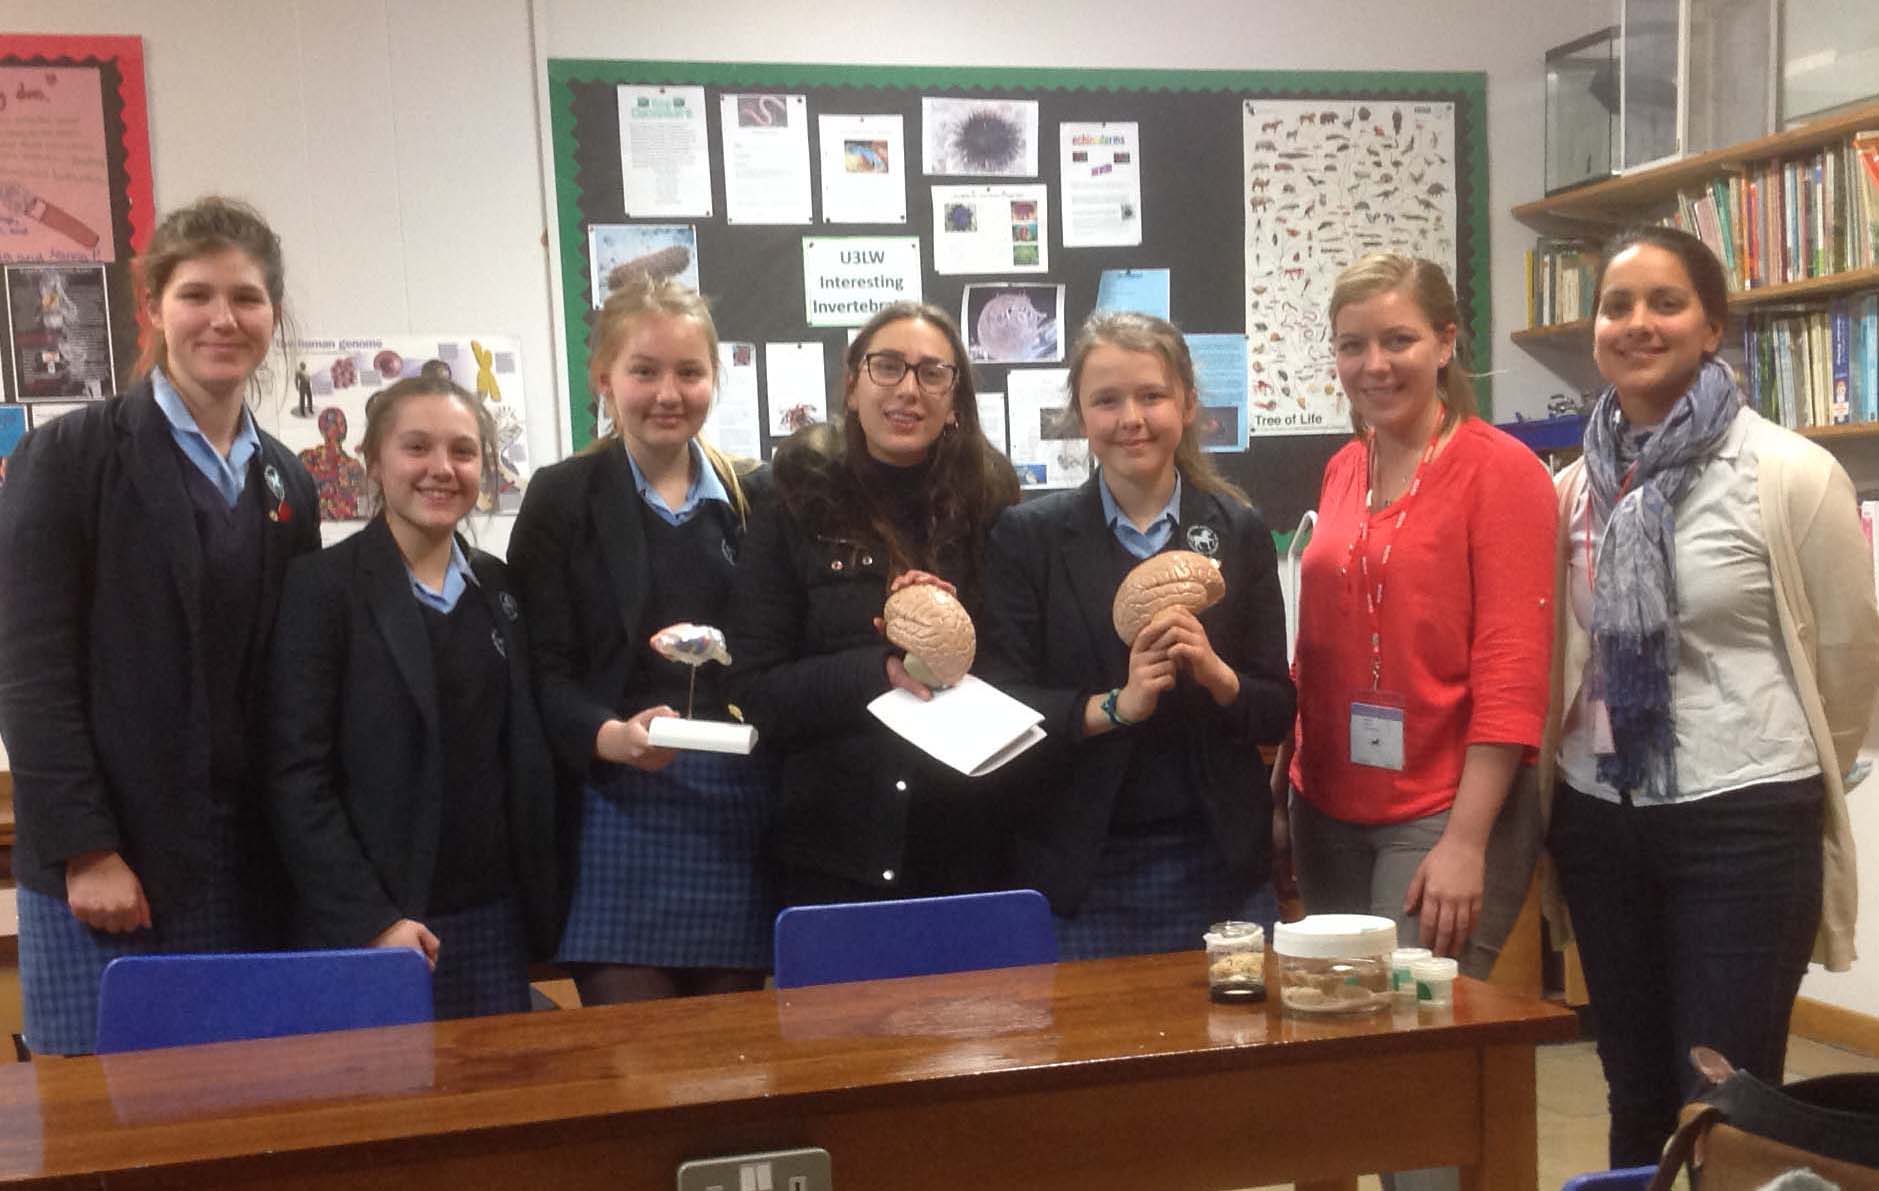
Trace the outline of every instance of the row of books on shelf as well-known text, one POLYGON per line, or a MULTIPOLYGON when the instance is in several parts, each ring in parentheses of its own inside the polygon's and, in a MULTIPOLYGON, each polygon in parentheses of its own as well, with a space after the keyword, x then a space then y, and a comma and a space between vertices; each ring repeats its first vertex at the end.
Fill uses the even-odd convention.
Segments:
POLYGON ((1833 299, 1823 307, 1773 308, 1753 313, 1744 320, 1743 360, 1747 387, 1762 415, 1791 428, 1879 422, 1879 291, 1833 299))
MULTIPOLYGON (((1755 163, 1742 172, 1719 175, 1701 187, 1681 192, 1662 222, 1697 235, 1721 259, 1733 290, 1741 292, 1879 266, 1879 130, 1858 132, 1845 141, 1804 156, 1755 163)), ((1592 317, 1592 285, 1601 246, 1594 239, 1542 238, 1526 256, 1528 325, 1539 328, 1592 317)))
POLYGON ((1676 208, 1663 222, 1699 236, 1723 262, 1733 289, 1740 291, 1794 282, 1879 265, 1879 130, 1858 132, 1847 140, 1804 156, 1754 163, 1743 172, 1718 176, 1701 188, 1679 193, 1676 208))
POLYGON ((1528 326, 1547 326, 1591 317, 1593 280, 1600 252, 1598 244, 1580 240, 1543 238, 1526 254, 1528 326))

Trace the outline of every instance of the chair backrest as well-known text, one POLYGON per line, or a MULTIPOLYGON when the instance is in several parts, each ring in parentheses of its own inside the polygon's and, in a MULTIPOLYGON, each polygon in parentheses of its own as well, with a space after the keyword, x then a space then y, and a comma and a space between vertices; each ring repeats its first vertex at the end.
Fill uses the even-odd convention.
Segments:
POLYGON ((794 907, 779 913, 775 931, 775 975, 778 988, 1051 963, 1059 958, 1050 907, 1042 895, 1031 889, 930 898, 794 907))
POLYGON ((434 1020, 430 971, 421 954, 405 948, 293 952, 133 956, 115 959, 105 968, 100 989, 97 1052, 101 1054, 173 1046, 426 1022, 434 1020))
POLYGON ((1657 1169, 1655 1166, 1640 1167, 1584 1174, 1569 1179, 1561 1191, 1641 1191, 1648 1186, 1657 1169))

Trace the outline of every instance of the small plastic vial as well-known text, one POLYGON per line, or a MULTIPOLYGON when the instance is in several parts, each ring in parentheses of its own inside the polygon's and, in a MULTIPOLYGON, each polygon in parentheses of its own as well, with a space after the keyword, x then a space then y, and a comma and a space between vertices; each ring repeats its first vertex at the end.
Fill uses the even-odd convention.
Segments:
POLYGON ((1417 995, 1415 982, 1410 966, 1417 960, 1432 958, 1433 952, 1425 947, 1396 948, 1391 954, 1391 981, 1393 993, 1398 1001, 1414 1001, 1417 995))
POLYGON ((1208 963, 1209 998, 1220 1003, 1248 1003, 1265 1001, 1266 995, 1264 964, 1265 936, 1263 928, 1257 923, 1229 921, 1214 924, 1204 937, 1208 963))
POLYGON ((1454 984, 1458 974, 1458 963, 1454 958, 1432 957, 1415 961, 1410 968, 1414 979, 1418 1007, 1429 1009, 1452 1009, 1454 984))

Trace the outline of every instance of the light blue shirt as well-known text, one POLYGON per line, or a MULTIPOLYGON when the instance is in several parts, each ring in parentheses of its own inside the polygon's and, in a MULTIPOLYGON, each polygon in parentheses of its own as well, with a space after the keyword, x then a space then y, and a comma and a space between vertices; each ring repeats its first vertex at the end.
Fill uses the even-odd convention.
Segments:
POLYGON ((260 448, 260 440, 251 415, 244 407, 241 412, 239 424, 227 457, 222 456, 203 433, 182 397, 159 367, 151 373, 154 398, 169 424, 175 441, 188 459, 218 490, 231 508, 238 502, 244 490, 250 463, 260 448))
POLYGON ((1182 478, 1177 470, 1171 497, 1159 516, 1151 522, 1146 531, 1138 530, 1122 512, 1110 491, 1105 478, 1098 483, 1105 520, 1122 547, 1138 559, 1148 559, 1165 547, 1179 526, 1179 509, 1182 492, 1182 478))
POLYGON ((692 465, 692 480, 684 499, 678 509, 671 509, 656 489, 646 479, 629 451, 625 451, 638 495, 657 514, 671 525, 678 526, 690 521, 706 500, 716 500, 730 507, 730 497, 718 475, 705 458, 702 450, 695 440, 688 444, 692 465))
POLYGON ((447 614, 453 611, 460 598, 469 585, 477 582, 459 543, 453 540, 451 554, 444 577, 441 592, 428 587, 406 566, 413 593, 421 603, 439 612, 447 614))

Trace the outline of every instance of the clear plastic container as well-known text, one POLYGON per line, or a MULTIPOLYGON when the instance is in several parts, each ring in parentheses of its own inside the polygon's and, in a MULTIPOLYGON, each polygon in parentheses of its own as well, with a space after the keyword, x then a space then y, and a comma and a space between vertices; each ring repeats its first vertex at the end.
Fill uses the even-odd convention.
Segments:
POLYGON ((1452 958, 1433 957, 1416 961, 1412 966, 1418 1009, 1451 1009, 1453 1004, 1453 991, 1458 972, 1458 962, 1452 958))
POLYGON ((1265 936, 1263 928, 1256 923, 1229 921, 1214 924, 1204 936, 1208 963, 1209 997, 1218 1002, 1260 1002, 1266 999, 1265 962, 1265 936))
POLYGON ((1397 948, 1391 952, 1392 986, 1394 994, 1399 1001, 1414 1001, 1416 997, 1416 986, 1410 966, 1417 960, 1432 958, 1433 952, 1426 948, 1417 947, 1413 948, 1397 948))
POLYGON ((1281 1004, 1286 1013, 1308 1015, 1369 1013, 1388 1008, 1392 1003, 1390 956, 1397 944, 1396 926, 1390 919, 1364 915, 1314 915, 1293 923, 1279 923, 1274 930, 1274 949, 1277 960, 1281 1004))

